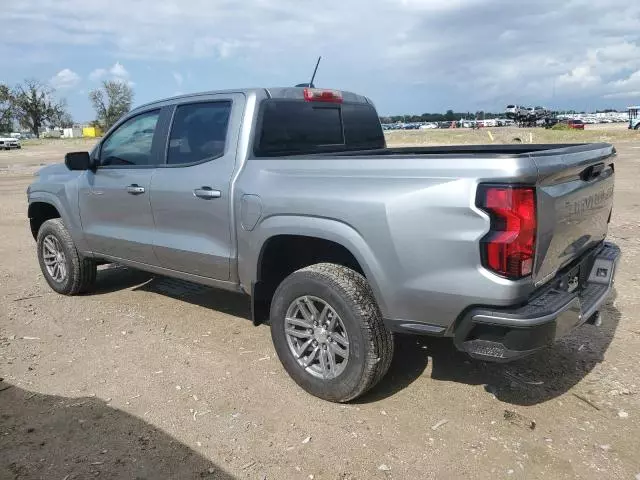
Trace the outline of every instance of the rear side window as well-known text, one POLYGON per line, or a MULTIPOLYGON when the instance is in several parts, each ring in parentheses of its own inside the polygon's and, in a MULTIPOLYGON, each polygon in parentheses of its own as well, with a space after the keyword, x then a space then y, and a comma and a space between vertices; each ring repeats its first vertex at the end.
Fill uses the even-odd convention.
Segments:
POLYGON ((377 113, 370 104, 328 104, 282 99, 270 99, 262 102, 261 121, 254 151, 257 156, 271 156, 367 149, 383 148, 385 144, 384 137, 377 113))
POLYGON ((219 102, 207 102, 179 105, 176 109, 170 135, 167 157, 167 164, 172 165, 197 163, 222 156, 224 152, 231 107, 231 101, 221 101, 219 102))

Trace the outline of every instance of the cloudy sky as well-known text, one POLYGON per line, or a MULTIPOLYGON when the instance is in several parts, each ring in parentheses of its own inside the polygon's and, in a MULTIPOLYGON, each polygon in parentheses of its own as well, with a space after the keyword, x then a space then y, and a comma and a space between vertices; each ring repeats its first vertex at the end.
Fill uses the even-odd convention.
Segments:
POLYGON ((382 114, 418 113, 447 110, 500 110, 508 103, 539 104, 554 108, 591 109, 640 103, 640 2, 629 0, 330 0, 315 2, 292 0, 115 0, 104 2, 81 0, 27 0, 3 2, 0 36, 0 81, 12 84, 31 76, 50 83, 69 104, 75 119, 82 121, 94 118, 86 94, 104 79, 114 78, 133 84, 136 104, 180 93, 247 86, 285 86, 308 81, 317 56, 324 56, 315 85, 351 90, 370 96, 382 114))

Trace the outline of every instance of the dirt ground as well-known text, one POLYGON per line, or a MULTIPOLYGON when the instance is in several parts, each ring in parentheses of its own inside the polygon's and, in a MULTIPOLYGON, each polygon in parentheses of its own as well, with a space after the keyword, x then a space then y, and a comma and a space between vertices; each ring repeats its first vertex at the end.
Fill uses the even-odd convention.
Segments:
POLYGON ((100 478, 133 479, 319 479, 565 478, 640 479, 640 318, 640 217, 640 135, 619 138, 615 206, 609 238, 621 246, 623 254, 617 277, 617 296, 604 307, 602 327, 584 326, 564 340, 536 356, 508 365, 478 363, 454 352, 450 340, 397 336, 397 353, 388 376, 372 391, 351 405, 329 404, 306 394, 289 379, 273 352, 268 327, 252 327, 247 298, 119 267, 101 268, 95 293, 80 297, 62 297, 49 289, 40 272, 27 220, 25 190, 39 164, 61 161, 63 151, 87 149, 87 141, 26 144, 23 150, 0 153, 0 377, 0 479, 75 479, 100 478))

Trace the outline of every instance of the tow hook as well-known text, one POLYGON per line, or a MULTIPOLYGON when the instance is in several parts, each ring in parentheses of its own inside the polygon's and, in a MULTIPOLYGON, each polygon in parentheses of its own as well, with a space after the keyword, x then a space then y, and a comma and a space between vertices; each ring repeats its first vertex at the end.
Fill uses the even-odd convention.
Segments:
POLYGON ((586 323, 594 325, 594 326, 599 327, 602 325, 602 320, 601 315, 599 311, 596 311, 586 322, 586 323))

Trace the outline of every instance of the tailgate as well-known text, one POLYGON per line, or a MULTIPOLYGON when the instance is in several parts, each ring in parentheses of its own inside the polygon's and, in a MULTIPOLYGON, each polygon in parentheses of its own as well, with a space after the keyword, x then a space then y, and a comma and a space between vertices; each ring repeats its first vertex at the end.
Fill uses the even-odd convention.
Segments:
POLYGON ((612 207, 614 188, 614 165, 615 149, 610 144, 588 144, 535 153, 531 155, 539 170, 539 177, 537 186, 538 234, 534 272, 535 285, 540 285, 555 276, 556 272, 586 251, 603 240, 607 233, 612 207))

